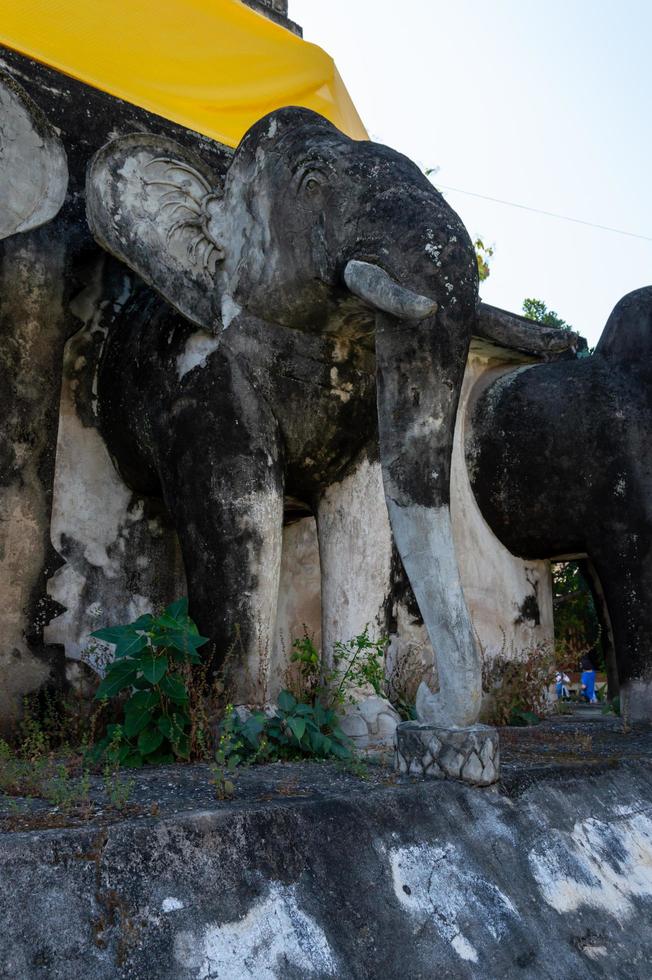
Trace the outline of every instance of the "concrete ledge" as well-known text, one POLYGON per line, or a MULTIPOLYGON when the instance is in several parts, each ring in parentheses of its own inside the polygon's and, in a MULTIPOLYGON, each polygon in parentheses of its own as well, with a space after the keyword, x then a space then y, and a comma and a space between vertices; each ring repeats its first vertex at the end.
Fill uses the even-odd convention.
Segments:
MULTIPOLYGON (((0 835, 0 975, 15 978, 138 980, 321 978, 385 980, 442 976, 468 980, 619 977, 648 978, 652 949, 652 774, 649 762, 638 760, 601 776, 567 777, 562 783, 542 781, 523 789, 517 800, 449 781, 406 781, 380 769, 363 782, 326 764, 277 765, 244 774, 244 799, 169 814, 78 828, 0 835)), ((168 790, 169 806, 203 802, 208 785, 206 766, 182 767, 180 788, 171 769, 142 774, 137 781, 168 790)))

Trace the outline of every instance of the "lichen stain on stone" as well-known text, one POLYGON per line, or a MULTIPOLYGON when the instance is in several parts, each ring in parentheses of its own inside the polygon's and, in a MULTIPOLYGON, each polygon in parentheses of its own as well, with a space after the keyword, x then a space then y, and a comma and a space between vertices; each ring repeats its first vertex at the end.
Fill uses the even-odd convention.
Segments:
POLYGON ((231 980, 276 980, 283 975, 284 964, 290 964, 304 976, 317 975, 321 976, 340 976, 335 958, 324 933, 318 924, 299 907, 294 887, 272 883, 267 896, 254 904, 243 918, 220 925, 207 925, 199 935, 189 931, 180 932, 175 939, 174 956, 180 967, 192 971, 197 980, 208 980, 213 977, 227 977, 231 980))
POLYGON ((561 913, 574 911, 584 906, 606 911, 623 918, 633 915, 635 908, 632 898, 652 896, 652 820, 642 811, 623 817, 622 822, 612 821, 608 824, 594 818, 576 823, 571 833, 556 831, 530 852, 528 858, 532 872, 546 903, 561 913))

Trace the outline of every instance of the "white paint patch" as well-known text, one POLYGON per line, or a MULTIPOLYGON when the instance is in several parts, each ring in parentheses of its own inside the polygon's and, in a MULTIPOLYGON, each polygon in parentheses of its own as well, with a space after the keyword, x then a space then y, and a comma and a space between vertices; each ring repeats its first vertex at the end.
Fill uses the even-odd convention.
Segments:
POLYGON ((213 980, 218 977, 233 980, 276 980, 286 975, 286 964, 292 964, 302 976, 318 975, 337 976, 336 962, 324 933, 316 921, 300 909, 297 902, 294 888, 273 883, 267 896, 256 903, 242 919, 220 925, 208 926, 198 935, 188 932, 180 933, 175 940, 175 958, 181 967, 192 971, 197 980, 213 980))
POLYGON ((189 337, 182 353, 177 357, 176 366, 178 379, 182 380, 184 376, 196 367, 205 367, 208 358, 219 346, 220 338, 203 331, 197 331, 189 337))
POLYGON ((337 396, 344 403, 348 402, 350 399, 353 386, 351 382, 340 382, 338 368, 333 366, 330 372, 330 378, 332 389, 331 393, 337 396))
POLYGON ((221 307, 221 316, 222 324, 225 329, 229 327, 232 321, 242 312, 242 308, 238 305, 228 293, 225 293, 222 300, 221 307))
POLYGON ((178 899, 174 897, 168 897, 163 900, 161 907, 163 913, 167 913, 175 911, 182 910, 184 907, 183 903, 178 899))
MULTIPOLYGON (((464 854, 450 842, 442 846, 416 845, 394 849, 389 854, 393 886, 396 897, 405 910, 423 922, 431 921, 434 927, 450 944, 460 958, 470 962, 478 963, 478 952, 463 931, 471 922, 476 933, 486 931, 495 943, 502 939, 511 923, 521 917, 508 897, 496 885, 469 869, 468 853, 464 854)), ((488 938, 483 944, 483 949, 487 946, 488 938)))
POLYGON ((546 903, 561 913, 572 912, 583 906, 606 911, 622 919, 633 914, 635 908, 632 898, 637 897, 652 897, 652 821, 646 813, 639 812, 608 823, 592 818, 576 823, 571 833, 556 831, 529 853, 528 858, 532 872, 546 903))
POLYGON ((597 960, 602 957, 607 955, 607 951, 606 947, 602 946, 592 946, 584 945, 582 948, 582 952, 590 958, 590 959, 597 960))
POLYGON ((476 963, 478 962, 478 957, 477 952, 473 946, 462 936, 458 934, 451 942, 451 944, 455 950, 462 959, 476 963))

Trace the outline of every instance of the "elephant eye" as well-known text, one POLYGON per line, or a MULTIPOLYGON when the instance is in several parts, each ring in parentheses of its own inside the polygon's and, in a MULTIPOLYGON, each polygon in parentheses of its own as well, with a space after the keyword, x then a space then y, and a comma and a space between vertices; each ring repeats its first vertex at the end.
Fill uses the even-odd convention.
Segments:
POLYGON ((328 177, 327 173, 322 172, 321 168, 316 168, 313 164, 305 169, 299 180, 298 192, 308 198, 315 198, 323 189, 324 184, 327 183, 328 177))

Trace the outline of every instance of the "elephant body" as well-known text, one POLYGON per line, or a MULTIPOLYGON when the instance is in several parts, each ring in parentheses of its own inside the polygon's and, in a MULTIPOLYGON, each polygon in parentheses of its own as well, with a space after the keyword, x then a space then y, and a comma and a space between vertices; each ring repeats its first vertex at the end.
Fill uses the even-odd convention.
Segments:
MULTIPOLYGON (((340 480, 363 452, 378 458, 373 352, 361 343, 312 335, 245 317, 218 342, 163 306, 149 291, 141 291, 111 330, 104 348, 98 378, 99 415, 104 439, 127 484, 138 494, 162 497, 176 522, 194 611, 201 630, 213 640, 216 668, 237 637, 253 666, 257 647, 265 643, 260 631, 273 632, 282 522, 318 511, 324 491, 340 480), (134 332, 134 317, 142 327, 134 332)), ((263 696, 241 677, 241 697, 263 696)))
POLYGON ((630 718, 650 720, 650 706, 647 690, 652 674, 652 456, 649 449, 652 432, 652 376, 648 354, 652 338, 652 288, 648 287, 626 295, 614 309, 594 353, 588 357, 529 367, 502 376, 482 392, 473 409, 472 432, 466 448, 472 486, 481 510, 495 534, 514 554, 532 559, 588 556, 598 577, 609 614, 620 684, 629 700, 630 718))

